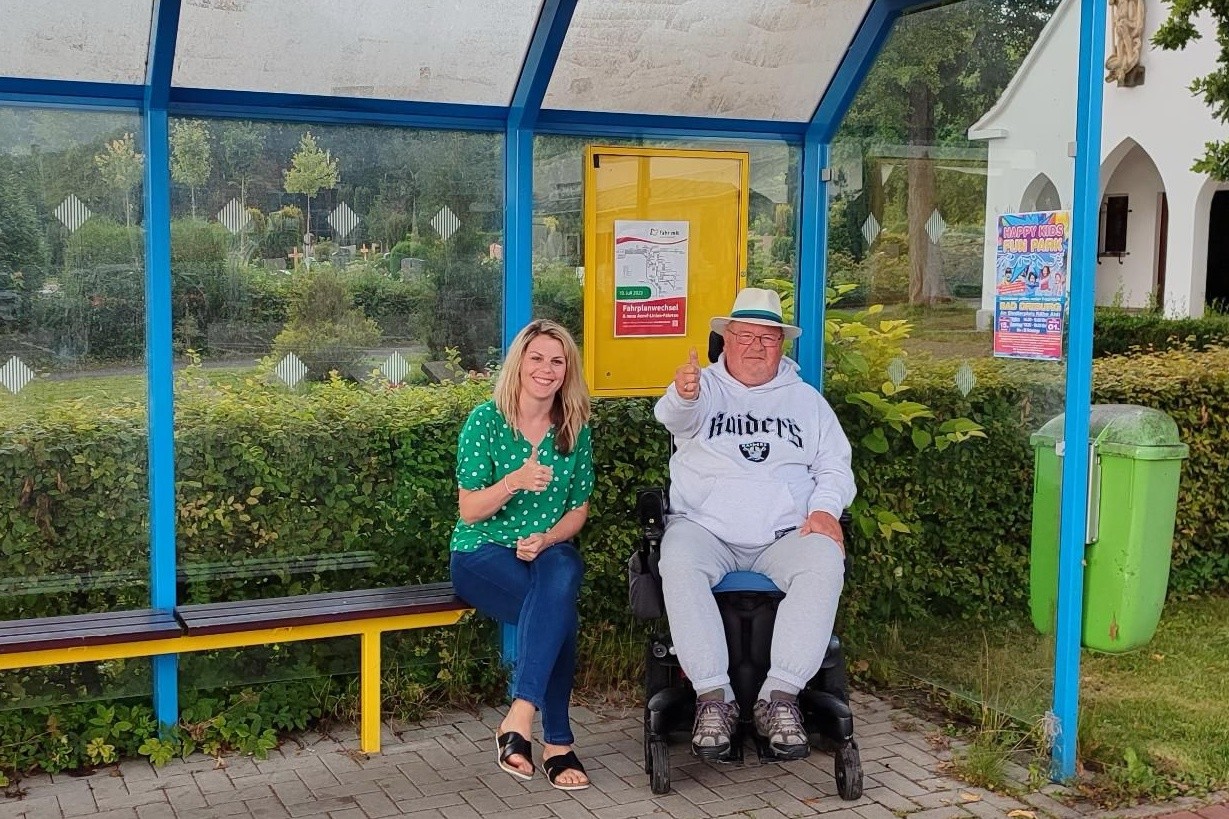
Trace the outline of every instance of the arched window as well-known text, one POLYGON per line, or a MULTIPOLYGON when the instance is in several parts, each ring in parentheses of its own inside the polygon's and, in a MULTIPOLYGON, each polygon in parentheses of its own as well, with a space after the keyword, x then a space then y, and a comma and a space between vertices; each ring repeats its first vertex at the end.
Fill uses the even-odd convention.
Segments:
POLYGON ((1046 174, 1040 173, 1027 187, 1021 199, 1020 210, 1024 212, 1061 210, 1062 206, 1060 197, 1056 187, 1046 174))

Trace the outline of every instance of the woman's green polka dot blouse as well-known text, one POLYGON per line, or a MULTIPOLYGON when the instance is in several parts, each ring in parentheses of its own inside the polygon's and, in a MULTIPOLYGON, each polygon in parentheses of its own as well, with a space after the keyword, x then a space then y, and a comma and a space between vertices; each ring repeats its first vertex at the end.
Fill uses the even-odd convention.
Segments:
MULTIPOLYGON (((590 429, 585 425, 571 454, 562 455, 555 450, 555 431, 553 426, 538 446, 539 462, 552 468, 552 482, 543 492, 519 491, 492 517, 474 524, 458 521, 451 542, 451 550, 471 551, 488 542, 514 547, 518 538, 547 531, 568 511, 582 506, 590 497, 594 482, 590 429)), ((479 490, 494 484, 523 465, 532 450, 529 442, 512 430, 493 402, 487 401, 472 411, 459 436, 457 462, 457 482, 462 489, 479 490)))

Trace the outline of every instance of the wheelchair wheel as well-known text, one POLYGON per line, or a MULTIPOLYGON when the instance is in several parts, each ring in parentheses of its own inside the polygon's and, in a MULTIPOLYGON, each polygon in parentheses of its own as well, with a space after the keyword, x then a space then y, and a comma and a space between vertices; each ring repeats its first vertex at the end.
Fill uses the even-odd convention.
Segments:
POLYGON ((644 774, 651 775, 653 771, 649 725, 649 711, 646 706, 644 716, 643 744, 644 748, 644 774))
POLYGON ((671 788, 668 744, 663 740, 649 741, 646 737, 646 746, 650 779, 652 793, 659 795, 668 794, 671 788))
POLYGON ((860 755, 856 742, 852 741, 835 751, 834 755, 835 761, 835 769, 834 774, 839 796, 844 800, 851 801, 859 799, 863 792, 863 772, 860 760, 860 755))

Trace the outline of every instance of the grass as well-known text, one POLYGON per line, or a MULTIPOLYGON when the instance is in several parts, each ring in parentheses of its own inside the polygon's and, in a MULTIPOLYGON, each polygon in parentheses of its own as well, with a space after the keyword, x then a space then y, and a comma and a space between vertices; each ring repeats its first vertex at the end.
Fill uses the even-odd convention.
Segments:
MULTIPOLYGON (((69 371, 35 377, 16 396, 0 386, 0 423, 15 424, 43 409, 62 401, 86 400, 91 408, 100 410, 117 405, 144 404, 147 399, 147 378, 140 361, 129 366, 97 370, 69 371)), ((229 363, 225 365, 207 364, 197 370, 197 376, 213 386, 241 387, 246 378, 258 377, 259 368, 251 365, 229 363)), ((407 383, 426 383, 426 378, 419 369, 428 357, 425 351, 403 352, 408 365, 407 383)), ((385 357, 369 356, 364 365, 369 370, 379 369, 385 357)), ((177 374, 182 368, 177 364, 177 374)))
MULTIPOLYGON (((1229 788, 1229 601, 1229 596, 1168 602, 1157 634, 1146 648, 1119 656, 1083 651, 1081 669, 1080 758, 1092 776, 1085 789, 1104 803, 1118 803, 1136 798, 1152 798, 1229 788)), ((1041 735, 1043 713, 1050 707, 1053 654, 1052 638, 1037 635, 1028 625, 982 626, 962 623, 918 622, 871 647, 875 667, 886 671, 889 682, 918 684, 945 693, 954 709, 973 716, 974 727, 996 731, 1014 723, 1018 733, 1041 735)), ((975 743, 963 763, 975 775, 990 768, 995 749, 1016 742, 1010 733, 975 743)))
MULTIPOLYGON (((143 403, 147 398, 147 379, 144 373, 104 371, 96 374, 86 371, 79 374, 35 378, 16 396, 4 391, 0 404, 0 417, 17 418, 28 415, 35 409, 68 400, 88 400, 91 406, 99 409, 120 404, 143 403)), ((214 385, 239 385, 254 372, 252 367, 231 367, 210 367, 201 370, 201 375, 214 385)))
MULTIPOLYGON (((976 308, 962 302, 954 302, 933 307, 910 307, 905 304, 891 304, 884 307, 881 317, 886 320, 905 319, 913 325, 913 331, 903 346, 911 356, 935 359, 962 359, 990 357, 992 347, 992 334, 990 330, 976 330, 976 308)), ((849 319, 858 310, 837 308, 831 311, 834 315, 849 319)))

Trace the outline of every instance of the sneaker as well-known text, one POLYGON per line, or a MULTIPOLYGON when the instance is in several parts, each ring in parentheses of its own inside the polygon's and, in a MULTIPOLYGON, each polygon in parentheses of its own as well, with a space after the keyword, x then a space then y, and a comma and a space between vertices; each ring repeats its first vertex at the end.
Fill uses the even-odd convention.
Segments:
POLYGON ((739 717, 739 708, 737 702, 728 702, 717 700, 697 702, 692 741, 693 754, 702 758, 711 760, 723 757, 729 753, 739 717))
POLYGON ((755 730, 766 742, 772 753, 779 759, 792 760, 805 758, 809 753, 809 744, 801 713, 795 701, 784 700, 757 700, 753 708, 755 730))

